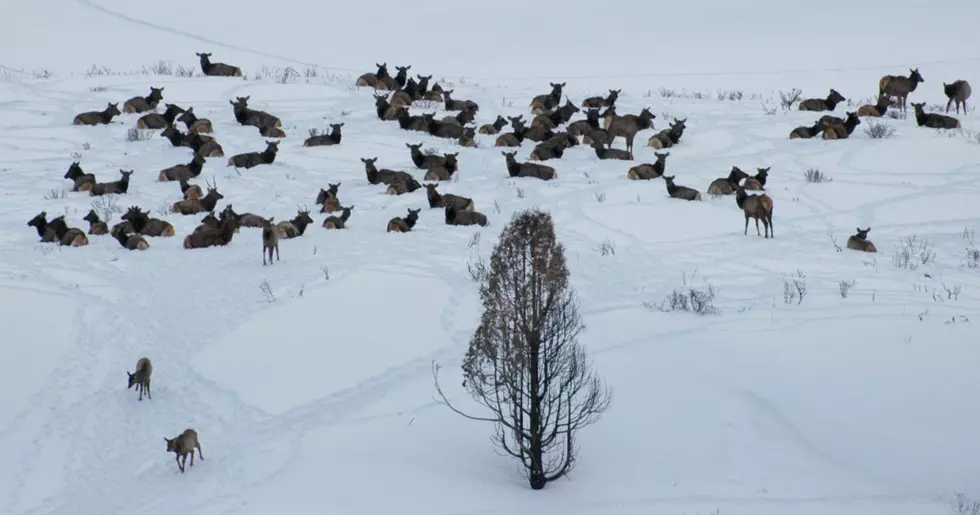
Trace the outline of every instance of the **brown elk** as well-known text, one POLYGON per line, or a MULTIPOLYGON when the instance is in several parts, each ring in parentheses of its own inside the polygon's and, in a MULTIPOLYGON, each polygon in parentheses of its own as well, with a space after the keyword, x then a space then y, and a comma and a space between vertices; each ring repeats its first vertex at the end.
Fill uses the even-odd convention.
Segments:
POLYGON ((128 378, 128 384, 127 389, 132 389, 135 385, 139 395, 138 401, 141 401, 144 391, 150 400, 151 399, 150 384, 153 367, 150 358, 143 357, 138 360, 134 373, 127 372, 128 378))
POLYGON ((662 154, 655 152, 656 162, 652 164, 641 164, 630 168, 627 174, 627 178, 631 180, 651 180, 663 176, 665 171, 666 159, 670 153, 668 152, 662 154))
POLYGON ((200 59, 200 64, 203 74, 207 76, 238 77, 242 77, 243 75, 242 70, 238 67, 219 62, 214 63, 209 60, 212 53, 195 53, 200 59))
POLYGON ((124 102, 123 113, 142 113, 148 111, 154 110, 163 98, 162 92, 164 88, 158 88, 150 87, 150 94, 144 97, 140 96, 133 97, 124 102))
POLYGON ((809 127, 803 125, 792 130, 789 137, 791 139, 807 139, 812 138, 823 131, 824 123, 818 120, 814 125, 809 127))
POLYGON ((279 240, 280 236, 278 227, 273 225, 271 219, 263 225, 261 235, 262 235, 263 253, 263 266, 266 266, 266 253, 268 253, 268 263, 270 266, 273 262, 273 250, 275 253, 277 262, 279 259, 279 240))
POLYGON ((306 227, 314 222, 310 215, 310 210, 300 208, 298 212, 297 216, 290 220, 280 222, 277 226, 280 239, 291 239, 304 235, 306 227))
POLYGON ((101 220, 95 210, 91 209, 82 220, 89 222, 90 226, 88 234, 93 235, 103 235, 108 234, 109 230, 107 223, 101 220))
POLYGON ((198 249, 216 246, 223 246, 227 245, 232 241, 237 225, 235 218, 230 215, 221 220, 218 229, 208 229, 193 233, 185 237, 183 244, 183 249, 198 249))
POLYGON ((186 200, 191 199, 199 199, 205 195, 199 185, 193 185, 189 184, 186 180, 179 182, 179 186, 184 199, 186 200))
POLYGON ((765 194, 757 195, 748 195, 742 187, 736 188, 736 200, 737 206, 743 210, 745 221, 745 226, 743 234, 747 236, 747 229, 750 218, 754 218, 757 230, 757 234, 762 235, 759 230, 759 220, 762 220, 766 230, 766 238, 774 238, 774 230, 772 218, 773 210, 773 202, 772 198, 765 194))
POLYGON ((910 74, 908 77, 904 76, 886 75, 879 80, 879 96, 887 95, 897 97, 902 112, 906 112, 906 100, 908 95, 916 89, 918 84, 925 81, 917 69, 910 69, 910 74))
POLYGON ((856 127, 861 123, 856 112, 848 112, 846 120, 842 123, 838 123, 839 119, 827 120, 820 118, 823 125, 823 140, 829 140, 846 139, 852 134, 856 127))
POLYGON ((437 184, 425 184, 427 198, 430 208, 444 208, 449 205, 454 205, 459 211, 475 211, 475 202, 470 198, 447 193, 441 195, 437 190, 437 184))
POLYGON ((331 129, 331 133, 322 133, 316 134, 311 131, 311 136, 304 141, 303 146, 305 147, 322 146, 329 146, 341 144, 342 135, 341 130, 345 123, 330 124, 331 129))
POLYGON ((99 196, 107 194, 126 194, 128 191, 130 177, 133 173, 133 171, 120 170, 121 177, 120 180, 103 183, 94 183, 89 191, 91 196, 99 196))
POLYGON ((186 112, 179 106, 172 104, 165 104, 165 110, 162 114, 154 112, 143 115, 137 121, 137 128, 142 129, 148 129, 161 130, 173 125, 179 114, 186 112))
POLYGON ((156 237, 170 237, 175 235, 175 230, 172 224, 164 220, 149 217, 149 211, 142 210, 137 206, 131 206, 121 217, 123 223, 113 226, 111 233, 114 237, 119 230, 126 230, 147 236, 156 237))
POLYGON ((46 218, 46 212, 43 211, 27 222, 27 226, 34 227, 42 242, 58 242, 59 245, 77 247, 86 245, 89 243, 88 239, 82 231, 78 229, 68 227, 64 220, 64 215, 58 217, 49 221, 46 218))
POLYGON ((236 101, 229 101, 233 108, 233 113, 237 122, 241 125, 246 126, 253 126, 261 130, 264 127, 273 127, 282 128, 282 122, 279 118, 261 110, 255 110, 248 107, 249 96, 244 97, 236 97, 236 101))
POLYGON ((604 128, 608 133, 610 137, 609 141, 610 145, 616 137, 625 137, 627 150, 632 152, 635 135, 642 130, 653 128, 653 121, 656 117, 648 108, 644 108, 639 115, 628 115, 620 116, 616 114, 614 108, 610 108, 607 112, 604 122, 604 128))
POLYGON ((486 124, 481 126, 478 131, 480 134, 495 135, 499 133, 503 127, 507 125, 508 121, 503 116, 497 115, 497 119, 491 124, 486 124))
POLYGON ((872 227, 869 227, 863 230, 859 228, 856 228, 856 234, 849 236, 845 246, 849 249, 873 253, 877 252, 875 245, 866 238, 872 227))
POLYGON ((465 226, 472 225, 487 226, 489 222, 487 218, 484 214, 474 211, 458 210, 455 205, 450 204, 444 207, 445 221, 446 225, 454 225, 465 226))
POLYGON ((817 98, 806 99, 801 101, 798 106, 798 110, 803 111, 834 111, 838 104, 846 100, 846 98, 834 89, 830 89, 828 95, 825 99, 817 98))
POLYGON ((757 168, 757 174, 753 177, 746 178, 743 184, 743 188, 746 190, 755 191, 764 191, 768 173, 771 168, 770 166, 765 168, 757 168))
POLYGON ((717 179, 711 182, 707 190, 708 195, 718 196, 733 194, 742 180, 749 178, 749 175, 736 166, 734 166, 727 177, 717 179))
POLYGON ((116 232, 113 236, 120 244, 120 245, 128 250, 145 250, 149 248, 149 244, 142 235, 129 232, 125 230, 121 230, 116 232))
POLYGON ((926 113, 924 110, 924 103, 912 103, 915 113, 916 121, 918 126, 939 129, 952 129, 961 127, 960 121, 955 118, 946 115, 935 113, 926 113))
POLYGON ((176 455, 176 459, 180 472, 184 474, 188 453, 190 456, 190 466, 193 467, 194 457, 194 451, 196 448, 199 458, 203 461, 203 453, 198 438, 197 432, 193 429, 187 429, 173 439, 164 438, 167 444, 167 452, 174 452, 176 455), (180 461, 183 457, 183 463, 180 461))
POLYGON ((360 87, 371 87, 377 90, 387 90, 391 89, 388 83, 385 79, 391 79, 387 69, 387 63, 381 64, 376 63, 377 69, 377 73, 366 73, 360 76, 355 82, 355 86, 360 87))
POLYGON ((879 117, 883 116, 887 111, 888 108, 894 105, 894 101, 888 96, 880 96, 877 100, 875 105, 866 104, 861 106, 856 112, 858 116, 879 117))
POLYGON ((185 182, 200 175, 203 169, 203 165, 206 163, 206 159, 202 156, 195 154, 193 158, 189 163, 176 165, 162 170, 158 175, 158 181, 162 182, 173 181, 185 182))
POLYGON ((338 197, 339 187, 341 183, 329 184, 329 188, 325 190, 321 188, 316 198, 316 204, 321 206, 320 213, 330 213, 342 210, 340 204, 338 197))
POLYGON ((114 117, 121 114, 116 103, 108 103, 106 108, 102 111, 93 111, 81 113, 76 116, 73 121, 73 125, 92 125, 109 124, 114 117))
POLYGON ((73 181, 72 191, 89 191, 96 182, 95 174, 86 174, 81 167, 78 161, 71 163, 64 177, 65 178, 73 181))
POLYGON ((596 96, 590 97, 584 100, 581 105, 582 108, 597 108, 614 106, 617 99, 622 90, 614 90, 610 89, 607 97, 596 96))
POLYGON ((550 83, 552 90, 549 94, 539 95, 533 98, 530 104, 531 112, 536 115, 552 111, 559 103, 562 96, 562 89, 567 84, 563 82, 561 83, 550 83))
POLYGON ((393 217, 388 223, 386 227, 386 232, 401 232, 403 233, 412 231, 418 220, 421 209, 410 209, 409 207, 407 216, 403 218, 401 217, 393 217))
POLYGON ((325 229, 344 229, 354 207, 352 204, 351 206, 341 208, 342 212, 340 216, 330 216, 325 219, 321 226, 325 229))
POLYGON ((248 169, 263 164, 272 164, 275 160, 278 149, 279 142, 275 141, 266 141, 267 147, 263 152, 251 152, 234 155, 229 159, 227 167, 233 166, 237 168, 244 168, 248 169))
POLYGON ((193 107, 190 107, 177 118, 177 121, 184 123, 188 130, 188 132, 205 134, 214 132, 211 120, 198 118, 193 111, 193 107))
POLYGON ((944 93, 949 99, 946 106, 945 112, 948 113, 952 104, 955 102, 956 112, 959 115, 960 105, 963 105, 964 114, 967 114, 967 106, 966 102, 971 96, 972 90, 968 82, 964 80, 957 80, 950 84, 943 83, 944 89, 944 93))
POLYGON ((395 182, 403 182, 409 187, 411 192, 422 187, 409 173, 402 171, 395 171, 387 169, 378 170, 375 164, 378 158, 360 158, 365 165, 365 173, 370 184, 374 185, 381 184, 390 185, 395 182))
POLYGON ((188 199, 176 202, 172 205, 171 212, 177 214, 186 215, 190 215, 214 210, 218 201, 225 197, 217 191, 216 182, 213 184, 209 183, 207 186, 207 193, 203 198, 197 199, 188 199))
POLYGON ((692 188, 675 185, 674 180, 675 176, 669 176, 663 175, 663 176, 668 194, 671 198, 676 198, 691 201, 698 201, 702 200, 701 193, 692 188))
POLYGON ((555 168, 541 164, 529 162, 524 162, 520 163, 515 160, 516 152, 502 152, 506 160, 507 171, 510 177, 532 177, 544 180, 556 179, 558 174, 555 168))

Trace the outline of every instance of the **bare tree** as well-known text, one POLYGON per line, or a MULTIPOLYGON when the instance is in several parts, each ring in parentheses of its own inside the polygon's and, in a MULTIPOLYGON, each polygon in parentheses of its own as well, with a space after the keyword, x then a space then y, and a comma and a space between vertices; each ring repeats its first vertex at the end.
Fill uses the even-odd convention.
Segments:
POLYGON ((576 460, 575 434, 578 430, 596 421, 609 405, 612 395, 592 370, 585 351, 576 340, 584 327, 579 318, 574 293, 569 284, 563 246, 557 242, 552 219, 549 214, 533 209, 515 215, 503 232, 492 254, 489 270, 482 282, 480 292, 484 310, 480 324, 471 340, 462 365, 465 387, 475 400, 490 412, 485 416, 470 415, 456 408, 442 391, 438 378, 438 366, 432 365, 437 394, 451 410, 469 419, 494 423, 494 444, 506 454, 520 460, 531 488, 537 490, 571 472, 576 460))

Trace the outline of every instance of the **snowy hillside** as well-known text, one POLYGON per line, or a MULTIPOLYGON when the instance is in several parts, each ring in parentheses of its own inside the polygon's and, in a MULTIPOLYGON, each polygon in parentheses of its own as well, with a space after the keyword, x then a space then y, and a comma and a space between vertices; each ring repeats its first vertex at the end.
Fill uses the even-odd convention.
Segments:
MULTIPOLYGON (((980 54, 969 41, 980 5, 954 0, 934 35, 913 36, 929 14, 896 9, 895 3, 826 1, 818 7, 760 0, 714 6, 699 2, 528 3, 380 2, 334 5, 287 0, 274 3, 174 0, 163 6, 122 0, 37 0, 6 5, 0 33, 0 324, 0 456, 0 515, 449 514, 948 514, 957 492, 980 500, 980 377, 980 123, 971 98, 958 130, 917 127, 911 101, 945 109, 944 84, 960 78, 980 85, 980 54), (536 205, 553 214, 587 329, 580 339, 615 396, 607 414, 580 434, 580 459, 570 477, 531 492, 513 460, 493 453, 489 427, 460 418, 434 400, 433 360, 450 399, 469 410, 479 409, 460 386, 459 364, 482 311, 467 266, 487 258, 511 214, 536 205), (554 181, 508 177, 501 149, 527 161, 534 142, 512 149, 493 147, 496 136, 479 134, 474 149, 377 119, 372 89, 353 87, 358 76, 385 62, 425 76, 480 106, 475 126, 522 114, 531 121, 528 103, 558 81, 573 104, 620 87, 617 114, 655 113, 654 128, 637 134, 634 161, 601 160, 584 144, 547 163, 560 173, 554 181), (224 197, 216 205, 285 221, 309 207, 314 222, 301 237, 280 241, 281 261, 262 266, 260 229, 243 227, 228 246, 186 251, 181 244, 204 216, 168 213, 182 197, 177 182, 157 182, 159 170, 193 159, 152 130, 129 142, 140 114, 122 114, 105 126, 72 126, 75 115, 150 92, 162 86, 164 99, 210 120, 225 157, 209 158, 195 184, 214 183, 224 197), (460 171, 438 191, 471 197, 490 226, 449 227, 421 190, 394 197, 366 180, 362 157, 422 179, 405 143, 459 156, 460 171), (42 242, 27 222, 41 211, 88 231, 84 217, 94 206, 117 223, 124 210, 135 205, 174 225, 175 237, 149 237, 146 251, 128 251, 109 235, 88 235, 89 245, 75 248, 42 242), (847 140, 788 139, 791 129, 874 102, 882 75, 907 73, 917 67, 925 80, 909 96, 907 117, 865 118, 847 140), (710 197, 707 186, 736 166, 750 173, 771 166, 765 192, 774 200, 774 240, 740 234, 745 220, 733 196, 710 197), (688 128, 667 159, 667 174, 704 195, 698 203, 668 197, 664 179, 628 181, 629 167, 657 160, 646 140, 681 117, 688 128), (274 163, 245 170, 225 166, 234 154, 263 150, 270 139, 235 121, 230 101, 247 95, 250 107, 278 116, 286 133, 274 163), (91 197, 62 178, 74 160, 103 183, 134 169, 127 195, 91 197), (656 309, 672 291, 691 287, 712 290, 718 314, 704 316, 656 309), (319 190, 339 181, 340 203, 355 206, 344 230, 326 231, 314 200, 319 190), (163 440, 196 428, 205 458, 181 475, 163 440), (796 88, 807 98, 823 98, 832 87, 848 98, 831 114, 782 109, 780 95, 796 88), (153 360, 152 401, 126 389, 126 375, 143 355, 153 360), (194 52, 243 68, 245 78, 203 77, 194 52), (340 145, 303 148, 309 129, 344 123, 340 145), (870 228, 875 255, 842 248, 856 227, 870 228), (411 233, 386 233, 389 219, 422 208, 411 233), (865 131, 874 123, 887 123, 895 133, 877 140, 865 131), (807 170, 819 170, 829 181, 808 182, 807 170)), ((452 114, 438 104, 411 113, 452 114)))

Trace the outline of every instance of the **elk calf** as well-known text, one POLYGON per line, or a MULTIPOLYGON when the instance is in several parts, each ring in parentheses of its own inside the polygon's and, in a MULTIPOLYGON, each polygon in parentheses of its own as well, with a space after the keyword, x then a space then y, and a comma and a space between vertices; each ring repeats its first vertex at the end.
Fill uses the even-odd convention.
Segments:
POLYGON ((89 222, 90 226, 88 234, 93 235, 104 235, 109 233, 107 222, 101 221, 97 213, 92 209, 82 220, 89 222))
POLYGON ((754 218, 757 230, 757 234, 762 235, 759 230, 759 220, 762 220, 766 230, 766 238, 774 238, 774 231, 772 219, 773 209, 773 203, 772 198, 765 194, 757 195, 748 195, 743 187, 738 187, 736 191, 736 203, 743 211, 745 219, 745 228, 742 234, 747 235, 747 229, 750 218, 754 218))
POLYGON ((950 84, 943 83, 945 95, 949 98, 945 111, 947 114, 951 106, 955 101, 956 113, 959 114, 960 106, 962 103, 964 114, 967 114, 967 107, 966 102, 971 96, 972 90, 968 82, 964 80, 957 80, 950 84))
POLYGON ((353 209, 356 206, 342 207, 342 214, 339 216, 330 216, 325 219, 321 226, 325 229, 344 229, 353 209))
POLYGON ((279 231, 278 227, 273 225, 270 218, 270 221, 263 225, 262 230, 263 258, 263 265, 266 266, 266 251, 268 254, 268 264, 271 265, 273 261, 273 250, 275 253, 277 262, 279 259, 279 231))
POLYGON ((204 459, 197 432, 193 429, 187 429, 175 438, 171 439, 164 438, 167 444, 167 452, 174 452, 176 455, 176 459, 180 472, 184 474, 188 453, 190 456, 190 466, 193 467, 194 457, 194 452, 195 448, 201 461, 204 459), (183 463, 180 461, 183 457, 183 463))
POLYGON ((263 164, 272 164, 275 160, 278 149, 278 142, 274 141, 266 141, 267 147, 263 152, 252 152, 235 155, 230 158, 227 166, 233 166, 237 168, 244 168, 248 169, 263 164))
POLYGON ((829 94, 826 99, 814 98, 804 100, 799 103, 798 110, 803 111, 834 111, 837 105, 841 102, 847 99, 834 89, 830 89, 829 94))
POLYGON ((925 127, 937 129, 952 129, 961 127, 961 123, 955 118, 949 116, 936 113, 926 113, 924 110, 924 103, 911 103, 914 108, 917 125, 921 127, 925 127))
POLYGON ((158 88, 150 87, 150 94, 144 97, 140 96, 132 97, 124 103, 123 112, 128 113, 141 113, 155 109, 159 103, 163 98, 162 92, 164 88, 158 88))
POLYGON ((195 53, 200 59, 200 64, 203 74, 207 76, 239 77, 243 76, 242 70, 238 67, 219 62, 213 64, 210 60, 211 53, 195 53))
POLYGON ((662 176, 665 181, 667 192, 670 197, 691 201, 698 201, 702 200, 702 196, 697 190, 688 187, 675 185, 674 180, 675 176, 667 176, 662 176))
POLYGON ((141 401, 144 391, 151 401, 150 382, 153 368, 150 358, 143 357, 138 360, 134 373, 127 372, 128 378, 128 385, 127 389, 131 389, 135 385, 139 395, 138 401, 141 401))
POLYGON ((413 229, 417 222, 421 209, 410 209, 409 207, 407 216, 403 218, 401 217, 394 217, 387 223, 386 232, 400 232, 404 233, 409 232, 413 229))
POLYGON ((90 125, 109 124, 114 117, 121 114, 116 103, 108 103, 106 108, 102 111, 92 111, 79 114, 73 119, 73 125, 90 125))
POLYGON ((856 228, 856 234, 850 236, 846 243, 846 247, 849 249, 873 253, 877 252, 875 245, 866 238, 871 229, 869 226, 867 229, 863 230, 859 228, 856 228))
POLYGON ((651 180, 662 176, 665 171, 666 159, 670 153, 668 152, 662 154, 655 152, 656 162, 652 164, 643 164, 632 167, 627 174, 628 180, 651 180))

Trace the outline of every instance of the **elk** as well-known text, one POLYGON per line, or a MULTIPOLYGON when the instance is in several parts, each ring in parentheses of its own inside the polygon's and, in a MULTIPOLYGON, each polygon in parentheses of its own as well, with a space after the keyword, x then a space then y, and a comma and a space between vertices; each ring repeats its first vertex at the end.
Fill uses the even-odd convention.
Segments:
POLYGON ((667 192, 670 197, 691 201, 698 201, 702 200, 702 196, 697 190, 688 187, 675 185, 674 180, 675 176, 668 176, 664 175, 662 176, 665 181, 667 192))
POLYGON ((445 217, 445 223, 448 225, 458 225, 462 226, 475 225, 479 225, 484 227, 488 225, 488 219, 484 214, 474 211, 458 210, 455 205, 451 204, 444 207, 445 217))
POLYGON ((812 138, 823 131, 824 124, 819 120, 812 126, 801 126, 792 130, 789 136, 790 139, 807 139, 812 138))
POLYGON ((408 184, 404 182, 392 182, 388 187, 385 192, 386 195, 390 195, 394 196, 409 193, 415 190, 410 190, 408 184))
POLYGON ((863 230, 859 228, 856 228, 856 234, 849 236, 845 246, 849 249, 872 253, 876 253, 877 251, 875 245, 866 238, 872 227, 868 227, 867 229, 863 230))
POLYGON ((570 123, 565 130, 572 136, 578 136, 587 134, 593 130, 600 129, 599 121, 600 117, 598 108, 590 108, 585 111, 586 118, 570 123))
POLYGON ((338 124, 330 124, 331 132, 328 134, 324 133, 312 135, 304 141, 303 146, 305 147, 337 145, 341 143, 342 134, 340 129, 344 126, 343 122, 338 124))
POLYGON ((184 147, 191 148, 195 154, 204 157, 224 157, 223 148, 210 136, 204 135, 197 133, 182 133, 175 127, 171 125, 161 132, 160 136, 165 138, 175 147, 184 147))
POLYGON ((109 124, 114 117, 121 114, 116 103, 108 103, 106 108, 102 111, 93 111, 81 113, 76 116, 73 121, 73 125, 90 125, 109 124))
POLYGON ((400 107, 395 109, 397 110, 397 120, 401 129, 422 132, 429 132, 429 130, 431 115, 414 116, 410 114, 408 108, 400 107))
POLYGON ((280 239, 292 239, 303 235, 307 226, 313 223, 313 220, 310 216, 310 211, 307 209, 298 209, 297 216, 291 220, 280 222, 277 226, 280 239))
POLYGON ((568 123, 573 115, 581 110, 576 106, 566 97, 566 103, 557 109, 549 113, 538 115, 532 120, 531 128, 542 127, 549 130, 561 125, 568 123))
POLYGON ((189 184, 186 180, 179 181, 179 186, 184 199, 186 200, 191 199, 200 199, 204 195, 202 190, 199 185, 193 185, 189 184))
POLYGON ((485 124, 480 127, 478 131, 480 134, 495 135, 499 133, 503 127, 507 125, 508 121, 503 116, 497 115, 497 119, 491 124, 485 124))
POLYGON ((626 177, 630 180, 651 180, 662 176, 665 171, 666 159, 670 153, 668 152, 662 154, 655 152, 656 162, 652 164, 640 164, 629 169, 626 177))
POLYGON ((206 161, 204 157, 195 154, 193 158, 189 163, 176 165, 162 170, 158 175, 158 182, 164 182, 172 181, 185 182, 199 176, 206 161))
POLYGON ((343 207, 341 210, 342 212, 340 216, 330 216, 325 219, 321 226, 325 229, 344 229, 354 207, 353 205, 348 207, 343 207))
POLYGON ((132 389, 135 385, 139 396, 138 401, 141 401, 144 391, 150 400, 152 399, 150 389, 150 384, 153 367, 150 358, 142 357, 137 362, 135 370, 132 374, 127 371, 128 379, 128 384, 127 389, 132 389))
POLYGON ((524 123, 523 114, 516 117, 509 117, 509 119, 513 132, 501 134, 495 141, 495 146, 500 147, 519 147, 524 140, 527 129, 524 123))
POLYGON ((148 111, 155 110, 158 104, 163 98, 162 92, 164 88, 158 88, 150 87, 150 94, 144 97, 140 96, 133 97, 124 102, 123 113, 142 113, 148 111))
POLYGON ((95 174, 86 174, 81 167, 79 162, 75 161, 69 167, 64 177, 65 178, 73 181, 72 191, 89 191, 96 182, 95 174))
POLYGON ((272 219, 271 219, 263 224, 261 233, 263 249, 263 266, 266 266, 266 253, 268 253, 268 263, 270 266, 273 262, 273 250, 275 253, 277 262, 279 259, 279 241, 280 235, 278 227, 272 224, 272 219))
POLYGON ((707 190, 708 194, 715 196, 729 195, 734 193, 740 182, 744 179, 748 179, 749 175, 736 166, 733 166, 731 172, 727 177, 717 179, 711 182, 707 190))
POLYGON ((132 206, 120 217, 124 222, 113 227, 112 233, 115 237, 117 232, 128 230, 142 235, 154 237, 170 237, 175 235, 175 231, 173 225, 164 220, 149 217, 149 211, 143 211, 137 206, 132 206))
POLYGON ((355 86, 360 87, 371 87, 377 90, 385 90, 392 89, 384 79, 391 79, 387 69, 387 63, 381 64, 376 63, 377 69, 377 73, 366 73, 360 76, 355 82, 355 86))
POLYGON ((214 210, 218 201, 225 197, 217 191, 216 183, 212 184, 208 184, 207 193, 203 198, 197 199, 188 199, 176 202, 172 205, 171 212, 177 214, 190 215, 214 210))
POLYGON ((281 128, 270 125, 259 127, 259 132, 260 136, 270 138, 285 138, 286 134, 281 128))
POLYGON ((765 168, 757 168, 757 174, 753 177, 746 178, 743 184, 743 188, 746 190, 755 191, 764 191, 768 173, 771 168, 770 166, 765 168))
POLYGON ((125 230, 121 230, 116 232, 113 236, 120 244, 120 245, 128 250, 145 250, 150 247, 148 243, 142 235, 131 233, 125 230))
POLYGON ((543 95, 539 95, 533 98, 530 104, 531 112, 536 115, 552 111, 559 103, 562 96, 562 89, 567 84, 563 82, 561 83, 550 83, 552 90, 549 94, 543 95))
POLYGON ((281 127, 282 123, 279 118, 263 111, 250 109, 247 104, 251 96, 237 97, 235 101, 229 101, 233 108, 233 113, 237 121, 244 126, 253 126, 259 128, 260 130, 264 127, 281 127))
POLYGON ((828 96, 824 99, 816 98, 806 99, 801 101, 798 106, 798 110, 803 111, 834 111, 837 105, 841 102, 847 99, 834 89, 830 89, 828 96))
POLYGON ((228 162, 228 166, 233 166, 237 168, 244 168, 248 169, 263 164, 272 164, 275 160, 278 149, 278 141, 266 141, 267 147, 263 152, 253 152, 238 154, 231 157, 228 162))
POLYGON ((177 121, 184 123, 188 130, 188 132, 194 133, 205 134, 212 133, 213 129, 211 120, 198 118, 193 111, 193 107, 190 107, 181 114, 177 119, 177 121))
POLYGON ((224 246, 228 244, 232 241, 237 225, 234 217, 228 216, 221 220, 218 229, 208 229, 193 233, 185 237, 183 244, 183 249, 198 249, 216 246, 224 246))
POLYGON ((823 118, 820 120, 824 122, 823 135, 823 140, 829 140, 846 139, 852 134, 857 125, 861 124, 856 112, 848 112, 846 120, 842 123, 837 123, 838 118, 827 122, 823 118))
POLYGON ((894 101, 888 96, 879 96, 875 105, 866 104, 861 106, 856 112, 858 116, 881 117, 886 113, 888 108, 894 105, 894 101))
POLYGON ((377 117, 382 120, 387 121, 398 120, 399 110, 390 104, 384 95, 379 96, 375 95, 375 102, 377 117))
POLYGON ((592 146, 597 157, 601 160, 611 159, 622 160, 632 160, 633 156, 631 150, 626 150, 607 148, 600 143, 593 140, 592 146))
POLYGON ((212 53, 195 53, 200 59, 200 64, 203 74, 207 76, 239 77, 243 76, 242 70, 238 67, 219 62, 217 63, 213 63, 209 60, 212 53))
POLYGON ((642 130, 653 128, 653 121, 656 117, 648 108, 644 108, 639 115, 630 115, 618 116, 615 112, 614 107, 607 110, 607 115, 604 120, 604 128, 608 133, 610 137, 609 144, 617 137, 625 137, 627 149, 630 153, 633 149, 633 142, 636 134, 642 130))
POLYGON ((948 113, 952 104, 955 102, 956 112, 959 115, 960 105, 963 105, 964 114, 967 114, 967 107, 966 102, 971 96, 972 90, 968 82, 964 80, 957 80, 950 84, 943 83, 944 93, 949 99, 946 106, 945 112, 948 113))
POLYGON ((442 94, 444 90, 440 84, 436 83, 432 86, 431 90, 425 91, 428 83, 432 76, 430 75, 425 79, 424 84, 420 83, 421 99, 422 100, 437 102, 442 102, 443 98, 442 94))
POLYGON ((584 100, 581 105, 582 108, 594 108, 609 107, 614 106, 617 99, 622 90, 614 90, 610 89, 608 95, 604 98, 600 96, 596 96, 590 97, 584 100))
POLYGON ((403 182, 412 187, 411 192, 422 187, 408 172, 385 169, 378 170, 375 164, 378 158, 360 158, 365 165, 365 170, 369 184, 376 185, 382 183, 390 186, 394 182, 403 182))
POLYGON ((183 108, 173 104, 165 104, 165 110, 163 114, 152 112, 144 115, 139 118, 137 122, 137 128, 142 129, 162 130, 172 125, 180 114, 186 112, 183 108))
POLYGON ((53 239, 49 241, 56 241, 62 246, 69 246, 76 247, 88 245, 89 241, 84 232, 80 229, 68 226, 64 219, 66 215, 62 215, 46 222, 44 233, 53 232, 53 239))
POLYGON ((211 211, 201 219, 201 223, 194 229, 193 234, 204 230, 211 229, 216 229, 220 227, 220 219, 214 215, 214 211, 211 211))
POLYGON ((91 209, 87 215, 82 219, 90 223, 88 234, 93 235, 103 235, 108 234, 109 230, 107 223, 101 220, 95 210, 91 209))
POLYGON ((428 169, 437 166, 444 166, 448 157, 451 154, 445 154, 442 156, 435 154, 424 154, 421 149, 424 143, 414 144, 405 143, 406 147, 410 149, 410 156, 415 166, 420 169, 428 169))
POLYGON ((437 184, 425 184, 427 198, 430 208, 444 208, 450 205, 454 206, 458 211, 475 211, 475 202, 470 198, 464 197, 452 194, 440 194, 437 190, 437 184))
POLYGON ((42 211, 26 223, 27 226, 35 228, 39 237, 40 237, 42 242, 54 242, 56 238, 53 227, 49 229, 49 223, 46 218, 46 212, 42 211))
POLYGON ((99 196, 107 194, 127 194, 130 178, 133 173, 133 171, 120 170, 121 178, 120 180, 103 183, 94 183, 89 191, 91 196, 99 196))
POLYGON ((421 209, 410 209, 409 207, 407 216, 403 218, 401 217, 395 217, 390 220, 389 221, 386 227, 386 232, 400 232, 404 233, 412 231, 418 220, 421 209))
POLYGON ((463 100, 461 101, 452 99, 451 96, 454 91, 455 90, 452 89, 448 90, 444 90, 442 94, 444 100, 445 110, 450 111, 472 110, 475 111, 479 109, 478 103, 468 100, 463 100))
POLYGON ((908 77, 904 76, 886 75, 879 80, 879 96, 887 95, 897 97, 902 112, 906 112, 906 100, 908 95, 916 89, 918 84, 925 81, 917 69, 910 69, 910 74, 908 77))
POLYGON ((274 217, 266 219, 258 215, 250 213, 245 213, 239 214, 234 212, 232 204, 228 204, 219 216, 222 221, 226 218, 233 218, 236 224, 236 233, 239 227, 263 228, 267 221, 271 223, 274 217))
POLYGON ((747 236, 747 229, 750 218, 754 218, 758 235, 762 236, 759 230, 759 220, 761 219, 766 230, 766 238, 774 238, 774 230, 772 218, 773 210, 773 202, 772 198, 765 194, 757 195, 748 195, 743 187, 736 188, 736 205, 743 210, 745 221, 745 225, 743 234, 747 236))
POLYGON ((564 150, 578 144, 577 139, 565 131, 557 134, 547 140, 536 145, 529 156, 529 159, 533 161, 542 161, 555 158, 560 158, 564 155, 564 150))
POLYGON ((203 461, 203 455, 199 441, 197 432, 193 429, 187 429, 173 439, 164 438, 167 444, 167 452, 174 452, 176 455, 176 459, 180 472, 184 474, 188 453, 190 456, 190 466, 193 467, 194 457, 194 450, 197 449, 198 457, 203 461), (183 457, 183 463, 180 461, 183 457))
POLYGON ((422 180, 431 181, 446 181, 451 180, 453 175, 458 171, 458 163, 457 159, 458 153, 454 153, 452 154, 444 154, 445 160, 442 165, 434 164, 428 168, 422 180))
POLYGON ((325 190, 321 188, 316 199, 316 204, 321 206, 320 213, 330 213, 342 210, 337 194, 338 196, 339 187, 341 183, 329 184, 327 189, 325 190))
POLYGON ((925 127, 937 129, 952 129, 961 127, 960 121, 955 118, 946 115, 935 113, 926 113, 924 110, 924 103, 911 103, 915 111, 916 122, 919 127, 925 127))
POLYGON ((558 174, 555 168, 541 164, 528 162, 518 163, 515 157, 517 152, 505 152, 500 152, 505 156, 507 169, 510 177, 532 177, 544 180, 556 179, 558 174))
POLYGON ((647 146, 657 149, 669 148, 677 144, 682 136, 686 126, 686 118, 684 119, 675 119, 668 129, 663 130, 649 138, 647 146))
POLYGON ((434 136, 447 139, 459 139, 463 134, 463 129, 458 123, 452 122, 435 121, 433 114, 425 114, 422 118, 426 121, 427 127, 427 131, 434 136))

